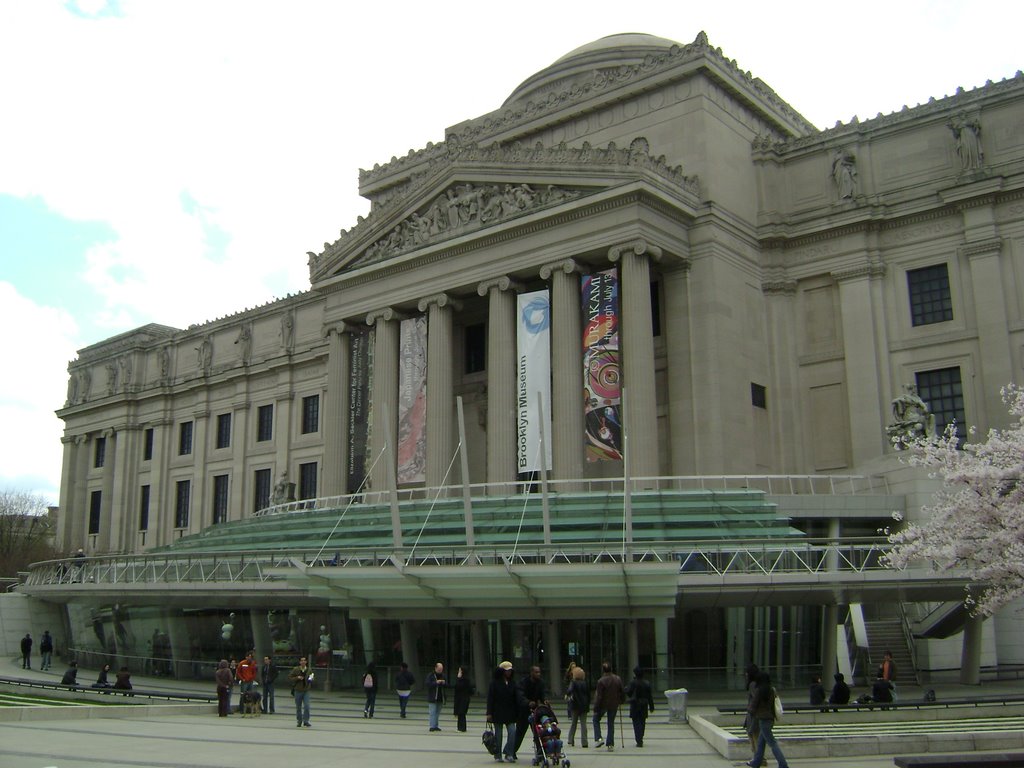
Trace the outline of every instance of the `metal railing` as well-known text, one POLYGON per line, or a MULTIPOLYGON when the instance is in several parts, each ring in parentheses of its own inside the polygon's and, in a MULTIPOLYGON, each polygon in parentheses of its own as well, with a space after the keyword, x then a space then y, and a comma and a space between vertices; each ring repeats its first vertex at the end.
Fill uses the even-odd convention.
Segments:
POLYGON ((697 578, 703 575, 718 577, 733 574, 773 575, 784 574, 818 574, 831 571, 863 574, 890 570, 882 563, 889 543, 875 539, 850 538, 788 541, 782 540, 731 540, 712 542, 667 542, 657 545, 611 546, 602 543, 521 547, 422 547, 416 550, 387 548, 331 548, 330 552, 304 550, 192 553, 162 553, 92 557, 77 561, 59 560, 34 563, 23 579, 26 586, 91 584, 130 585, 151 584, 268 582, 281 581, 297 566, 352 568, 430 566, 545 565, 615 563, 677 562, 680 575, 697 578))
MULTIPOLYGON (((629 485, 631 492, 650 491, 728 491, 755 490, 770 495, 889 495, 888 479, 883 476, 855 475, 702 475, 698 476, 667 476, 630 478, 629 485)), ((343 508, 353 505, 382 505, 390 502, 393 493, 386 491, 367 491, 360 493, 307 499, 272 505, 255 513, 256 517, 343 508)), ((551 480, 547 482, 551 494, 622 494, 626 485, 624 478, 551 480)), ((477 483, 468 485, 471 497, 483 500, 496 497, 535 496, 539 494, 541 482, 532 480, 527 482, 477 483)), ((393 492, 398 502, 432 501, 438 498, 457 500, 461 497, 462 485, 438 487, 401 488, 393 492)))

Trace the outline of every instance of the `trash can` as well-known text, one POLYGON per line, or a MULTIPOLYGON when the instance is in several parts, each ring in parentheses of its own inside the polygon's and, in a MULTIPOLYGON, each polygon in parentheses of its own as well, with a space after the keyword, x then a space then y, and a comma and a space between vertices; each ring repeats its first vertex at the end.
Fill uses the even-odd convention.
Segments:
POLYGON ((684 688, 667 690, 666 689, 665 694, 668 700, 669 722, 688 722, 687 709, 687 697, 688 691, 684 688))

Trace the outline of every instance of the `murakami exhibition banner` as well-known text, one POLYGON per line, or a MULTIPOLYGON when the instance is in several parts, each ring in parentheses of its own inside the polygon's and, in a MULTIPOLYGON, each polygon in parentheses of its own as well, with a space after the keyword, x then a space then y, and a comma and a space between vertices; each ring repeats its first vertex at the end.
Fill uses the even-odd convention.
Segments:
MULTIPOLYGON (((425 315, 401 321, 400 327, 397 470, 397 482, 401 484, 425 482, 426 429, 427 319, 425 315)), ((440 457, 447 461, 451 457, 440 457)))
POLYGON ((622 459, 620 355, 618 325, 619 312, 617 271, 613 269, 581 277, 582 302, 584 315, 583 337, 584 396, 586 456, 589 462, 622 459))
POLYGON ((347 487, 350 493, 357 493, 365 479, 368 439, 372 425, 372 406, 370 394, 370 386, 373 364, 373 353, 374 331, 368 328, 351 333, 349 391, 348 450, 347 487))
POLYGON ((517 296, 517 358, 518 362, 517 381, 517 469, 519 473, 535 471, 551 467, 551 435, 550 428, 551 406, 550 383, 550 301, 547 289, 517 296), (543 408, 545 427, 545 466, 542 466, 540 451, 541 440, 540 421, 541 406, 543 408))

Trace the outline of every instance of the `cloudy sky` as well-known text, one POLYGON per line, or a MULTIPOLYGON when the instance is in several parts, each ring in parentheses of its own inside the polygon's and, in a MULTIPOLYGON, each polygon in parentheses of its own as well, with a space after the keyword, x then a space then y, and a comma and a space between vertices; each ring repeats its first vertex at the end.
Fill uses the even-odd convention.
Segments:
POLYGON ((520 82, 579 45, 616 32, 644 32, 686 43, 702 31, 743 69, 759 77, 819 128, 887 112, 1013 75, 1018 68, 1024 5, 1014 2, 791 2, 778 6, 757 2, 591 2, 349 3, 324 0, 0 0, 0 354, 4 375, 0 376, 0 488, 35 491, 58 503, 62 424, 53 414, 67 396, 67 363, 85 346, 150 321, 182 328, 307 288, 306 256, 369 210, 357 193, 358 170, 444 139, 444 128, 495 109, 520 82))

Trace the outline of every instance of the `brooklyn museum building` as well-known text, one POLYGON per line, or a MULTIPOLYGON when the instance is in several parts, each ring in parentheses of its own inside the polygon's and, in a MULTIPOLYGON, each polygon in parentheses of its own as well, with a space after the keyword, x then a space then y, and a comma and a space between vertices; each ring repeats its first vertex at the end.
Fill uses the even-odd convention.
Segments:
POLYGON ((34 565, 19 589, 76 659, 108 658, 177 675, 203 674, 209 662, 253 648, 285 658, 310 652, 338 685, 352 684, 365 662, 468 665, 481 681, 501 659, 542 667, 556 688, 570 660, 594 672, 607 659, 623 672, 640 663, 665 687, 742 687, 742 668, 754 661, 786 684, 803 686, 812 674, 866 676, 887 648, 896 654, 902 679, 981 678, 1024 661, 1020 622, 1012 610, 983 621, 965 613, 963 575, 883 566, 893 511, 915 520, 937 485, 901 460, 886 434, 906 385, 914 387, 941 430, 950 421, 982 431, 1007 424, 999 388, 1024 377, 1024 75, 930 100, 927 104, 819 130, 759 78, 741 70, 702 34, 687 45, 640 33, 611 36, 578 48, 528 78, 489 113, 448 127, 444 139, 359 173, 371 210, 308 258, 310 286, 305 292, 184 330, 153 323, 82 349, 69 366, 58 547, 85 558, 34 565))

